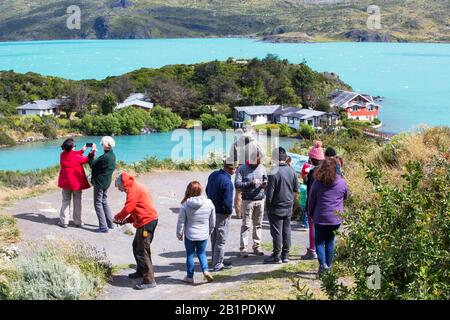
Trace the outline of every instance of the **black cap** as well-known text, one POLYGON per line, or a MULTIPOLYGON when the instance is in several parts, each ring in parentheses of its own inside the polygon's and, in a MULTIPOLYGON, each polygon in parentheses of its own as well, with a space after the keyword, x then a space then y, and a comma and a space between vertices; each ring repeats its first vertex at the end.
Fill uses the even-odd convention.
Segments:
POLYGON ((336 149, 334 149, 330 147, 328 147, 325 152, 325 156, 328 157, 335 157, 337 154, 335 150, 336 149))

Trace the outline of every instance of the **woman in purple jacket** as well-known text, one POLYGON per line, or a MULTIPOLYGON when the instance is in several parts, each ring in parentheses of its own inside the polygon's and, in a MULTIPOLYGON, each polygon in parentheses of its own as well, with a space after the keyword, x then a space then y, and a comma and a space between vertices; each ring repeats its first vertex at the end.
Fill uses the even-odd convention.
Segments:
POLYGON ((347 185, 344 179, 339 176, 336 169, 338 163, 333 159, 325 159, 314 173, 315 180, 309 193, 308 210, 314 221, 315 233, 315 243, 319 264, 319 273, 325 270, 329 270, 332 263, 334 252, 334 246, 335 232, 340 226, 342 219, 336 214, 343 211, 343 206, 344 200, 348 198, 349 193, 347 185))

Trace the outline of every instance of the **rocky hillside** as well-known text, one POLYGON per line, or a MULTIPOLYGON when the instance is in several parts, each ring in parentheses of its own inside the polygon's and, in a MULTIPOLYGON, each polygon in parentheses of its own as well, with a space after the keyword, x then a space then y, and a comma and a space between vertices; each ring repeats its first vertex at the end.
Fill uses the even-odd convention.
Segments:
POLYGON ((0 5, 0 40, 75 39, 97 39, 191 37, 257 36, 269 41, 279 42, 348 41, 407 41, 450 42, 450 2, 446 0, 394 0, 390 1, 382 0, 238 0, 54 0, 1 0, 0 5), (367 29, 368 9, 369 5, 379 5, 381 17, 381 29, 371 30, 367 29), (66 28, 66 22, 70 15, 66 9, 73 4, 81 8, 81 29, 72 29, 66 28))

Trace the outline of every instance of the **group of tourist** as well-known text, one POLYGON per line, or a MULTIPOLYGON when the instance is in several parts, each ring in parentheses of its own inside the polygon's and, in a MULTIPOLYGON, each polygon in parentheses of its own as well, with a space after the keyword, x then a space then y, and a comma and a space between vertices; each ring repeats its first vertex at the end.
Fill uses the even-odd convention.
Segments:
MULTIPOLYGON (((264 259, 264 263, 277 264, 288 263, 291 244, 291 223, 296 196, 300 191, 300 205, 303 215, 302 224, 309 229, 309 247, 302 259, 319 259, 319 272, 330 269, 334 252, 334 236, 342 221, 338 213, 343 211, 343 202, 349 196, 345 180, 341 178, 342 163, 333 148, 328 148, 325 153, 319 141, 309 150, 309 163, 304 165, 301 174, 303 183, 299 183, 297 174, 291 166, 286 150, 280 147, 273 150, 271 157, 273 165, 268 173, 263 163, 264 155, 262 148, 248 134, 234 144, 221 169, 214 172, 209 176, 204 195, 201 183, 195 180, 188 184, 181 205, 176 230, 176 237, 185 243, 187 274, 183 281, 194 284, 194 257, 198 257, 204 277, 209 282, 215 280, 210 273, 232 268, 232 263, 224 260, 227 239, 230 232, 230 220, 233 213, 233 203, 237 217, 242 219, 240 234, 240 256, 247 259, 250 235, 252 239, 252 252, 257 256, 265 256, 261 246, 263 217, 267 214, 273 246, 272 254, 264 259), (206 252, 209 238, 211 242, 212 266, 209 270, 206 252)), ((158 221, 158 214, 152 199, 146 189, 125 172, 119 174, 114 183, 119 190, 126 193, 126 201, 122 210, 113 218, 107 202, 107 192, 112 182, 112 176, 115 169, 114 140, 110 137, 103 137, 102 142, 104 154, 98 158, 95 144, 85 146, 76 152, 73 139, 67 139, 62 146, 59 185, 62 189, 62 203, 59 226, 67 228, 69 220, 67 209, 73 196, 74 204, 73 212, 75 226, 82 227, 81 210, 81 192, 91 186, 84 172, 83 164, 89 164, 92 170, 90 181, 94 187, 94 206, 99 222, 98 232, 106 233, 117 224, 131 223, 137 229, 133 243, 133 251, 137 264, 136 271, 128 276, 132 279, 143 279, 136 289, 152 288, 156 286, 153 269, 150 247, 158 221), (91 151, 84 157, 84 152, 90 147, 91 151)))

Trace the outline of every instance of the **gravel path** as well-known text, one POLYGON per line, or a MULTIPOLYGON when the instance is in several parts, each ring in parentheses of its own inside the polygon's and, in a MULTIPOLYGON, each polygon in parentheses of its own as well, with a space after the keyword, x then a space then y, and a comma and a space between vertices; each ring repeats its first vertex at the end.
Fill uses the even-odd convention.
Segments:
MULTIPOLYGON (((146 186, 152 195, 160 215, 159 221, 152 247, 152 256, 158 288, 141 291, 133 290, 134 285, 138 281, 129 280, 126 275, 133 270, 124 269, 114 275, 112 280, 98 299, 154 299, 158 300, 171 299, 209 299, 213 293, 239 286, 243 282, 251 278, 257 273, 270 271, 281 267, 276 265, 264 265, 262 261, 264 257, 239 258, 239 228, 242 220, 232 219, 232 227, 228 241, 226 259, 230 259, 234 266, 233 271, 228 272, 214 283, 208 284, 204 282, 197 261, 196 278, 197 284, 193 287, 182 282, 185 272, 185 256, 184 245, 175 237, 175 231, 179 207, 187 183, 193 180, 199 180, 205 187, 209 172, 158 172, 139 177, 138 181, 146 186)), ((125 234, 123 229, 118 228, 107 234, 98 234, 93 232, 98 223, 93 206, 92 190, 87 190, 83 195, 83 219, 86 225, 84 229, 73 228, 63 229, 57 226, 61 196, 59 191, 53 192, 34 198, 20 201, 6 211, 17 218, 19 227, 24 240, 38 241, 55 237, 82 240, 105 250, 110 261, 115 265, 126 265, 135 263, 131 248, 133 237, 125 234)), ((109 202, 114 214, 120 210, 125 199, 125 194, 120 193, 114 188, 109 191, 109 202)), ((298 246, 305 247, 307 242, 307 232, 298 231, 296 221, 293 225, 293 244, 298 246)), ((263 243, 270 243, 271 239, 267 219, 264 219, 263 232, 263 243)), ((298 256, 293 256, 294 262, 298 256)))

